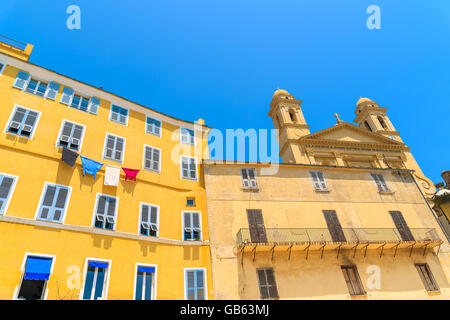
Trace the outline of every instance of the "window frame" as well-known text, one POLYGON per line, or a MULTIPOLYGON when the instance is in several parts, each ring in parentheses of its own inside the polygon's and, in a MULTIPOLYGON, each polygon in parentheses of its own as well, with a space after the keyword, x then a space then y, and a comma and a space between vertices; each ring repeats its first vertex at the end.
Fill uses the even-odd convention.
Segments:
POLYGON ((51 223, 64 224, 65 222, 66 217, 70 201, 71 194, 72 190, 72 187, 70 186, 63 185, 45 181, 42 189, 41 194, 35 214, 34 219, 36 221, 40 221, 47 222, 51 223), (61 221, 57 221, 44 219, 39 218, 40 209, 41 209, 45 194, 48 186, 52 186, 61 187, 67 188, 68 190, 67 196, 64 209, 62 213, 61 214, 61 221))
MULTIPOLYGON (((53 260, 52 261, 49 278, 52 274, 54 269, 56 257, 56 255, 43 254, 39 253, 25 252, 25 253, 20 270, 21 274, 21 278, 19 284, 15 288, 13 295, 12 300, 25 300, 23 299, 19 299, 19 295, 21 286, 24 279, 26 265, 28 257, 31 256, 46 258, 50 258, 53 260)), ((43 293, 41 299, 39 300, 47 300, 48 294, 48 287, 47 285, 49 280, 44 280, 46 281, 43 289, 43 293)))
POLYGON ((130 109, 128 108, 126 108, 117 104, 115 104, 111 103, 110 111, 109 116, 109 121, 123 125, 128 126, 128 121, 130 114, 130 109), (113 120, 112 118, 113 112, 113 108, 114 106, 119 107, 119 108, 127 110, 127 114, 125 123, 123 123, 118 120, 113 120))
POLYGON ((162 120, 157 119, 148 115, 146 115, 145 128, 145 133, 147 133, 155 136, 161 138, 162 136, 162 120), (150 119, 155 120, 160 122, 160 126, 159 135, 155 133, 148 131, 148 119, 150 119))
POLYGON ((9 118, 7 122, 3 132, 7 134, 13 135, 21 138, 25 138, 31 140, 33 139, 38 126, 39 122, 42 112, 22 106, 22 105, 15 104, 14 108, 13 108, 9 118), (18 133, 15 133, 8 131, 10 124, 11 123, 18 108, 22 108, 28 110, 28 111, 32 111, 37 113, 37 116, 35 124, 29 137, 22 135, 18 133))
POLYGON ((315 191, 329 191, 323 171, 319 170, 311 170, 310 169, 309 174, 312 180, 315 191), (320 187, 318 189, 316 186, 316 182, 314 179, 314 175, 312 174, 315 174, 318 180, 317 181, 317 182, 320 187), (319 177, 319 172, 323 179, 323 182, 321 181, 319 177), (325 186, 325 188, 322 187, 322 182, 325 186))
POLYGON ((18 89, 25 93, 35 96, 45 99, 47 98, 47 94, 49 89, 49 86, 52 81, 38 77, 34 77, 30 72, 29 74, 29 78, 24 87, 24 89, 18 89), (38 88, 41 83, 47 83, 45 92, 44 92, 43 96, 36 94, 38 88), (34 92, 31 92, 27 91, 27 90, 29 83, 33 80, 37 82, 39 82, 38 83, 34 92))
POLYGON ((440 288, 435 279, 428 264, 429 263, 415 263, 414 265, 424 286, 426 291, 429 292, 440 292, 440 288), (425 278, 424 272, 421 268, 421 267, 425 267, 427 274, 427 275, 431 282, 431 285, 435 287, 434 291, 427 282, 425 278))
MULTIPOLYGON (((93 213, 92 217, 91 228, 93 228, 97 230, 112 231, 116 231, 117 221, 118 217, 119 197, 117 196, 113 196, 108 194, 97 192, 96 194, 96 198, 95 200, 93 213), (111 198, 115 198, 116 200, 116 204, 114 214, 114 222, 113 227, 112 229, 100 228, 96 227, 95 225, 97 212, 97 208, 99 199, 101 196, 105 196, 111 198)), ((104 216, 106 215, 105 213, 104 216)))
POLYGON ((0 64, 3 65, 0 69, 0 76, 1 76, 7 65, 1 58, 0 60, 0 64))
MULTIPOLYGON (((107 262, 108 263, 108 267, 106 269, 106 273, 103 285, 102 297, 103 298, 98 300, 107 300, 108 295, 109 283, 112 265, 112 260, 108 259, 102 259, 98 258, 86 257, 85 260, 84 264, 84 268, 82 280, 82 285, 79 294, 79 300, 94 301, 96 301, 90 299, 88 300, 83 298, 86 281, 87 271, 88 273, 88 267, 89 261, 107 262)), ((95 287, 93 284, 93 288, 95 287)), ((91 295, 92 297, 92 292, 91 295)))
MULTIPOLYGON (((207 268, 203 267, 198 267, 200 268, 184 268, 183 273, 184 271, 184 278, 183 276, 184 282, 184 300, 185 300, 189 301, 191 300, 188 300, 187 287, 187 271, 203 271, 203 277, 204 289, 205 295, 204 300, 208 300, 208 295, 207 276, 207 268)), ((200 300, 193 300, 196 301, 202 301, 200 300)))
POLYGON ((385 179, 383 174, 377 173, 373 173, 373 171, 370 175, 372 180, 375 184, 379 193, 392 193, 392 191, 387 184, 386 179, 385 179), (380 181, 380 185, 385 186, 386 190, 383 189, 383 187, 380 190, 380 188, 375 177, 376 176, 378 177, 376 178, 380 181), (381 180, 380 178, 381 176, 381 180))
MULTIPOLYGON (((258 300, 279 300, 280 296, 277 283, 276 281, 274 268, 272 267, 265 267, 261 268, 256 268, 256 274, 258 285, 259 292, 260 294, 260 299, 258 300), (267 281, 267 272, 266 274, 265 270, 272 270, 273 278, 274 278, 275 288, 277 291, 277 293, 278 297, 274 298, 270 297, 266 299, 263 299, 262 297, 261 286, 269 288, 273 286, 268 284, 266 285, 261 285, 260 280, 258 273, 260 270, 264 270, 264 273, 267 281)), ((270 295, 270 291, 268 290, 269 295, 270 295)))
POLYGON ((161 149, 147 144, 144 144, 143 147, 143 156, 142 169, 145 170, 156 173, 160 174, 161 173, 162 151, 161 149), (150 168, 146 168, 145 166, 146 160, 146 148, 148 147, 154 149, 159 150, 159 155, 158 170, 154 170, 150 168))
MULTIPOLYGON (((190 129, 186 127, 180 127, 180 144, 182 145, 186 145, 195 146, 196 144, 196 136, 195 129, 190 129), (188 130, 193 132, 193 143, 184 143, 182 137, 183 139, 183 129, 188 130)), ((190 135, 189 137, 191 137, 190 135)))
MULTIPOLYGON (((183 180, 194 181, 198 181, 199 177, 199 171, 197 159, 194 157, 183 155, 181 155, 180 158, 180 178, 183 180), (182 166, 183 162, 183 157, 186 158, 190 159, 194 159, 195 161, 196 174, 196 178, 184 177, 183 174, 183 168, 182 166)), ((189 161, 189 165, 190 167, 190 163, 189 161)), ((191 170, 189 169, 188 169, 189 171, 191 170)))
MULTIPOLYGON (((123 164, 125 156, 126 144, 126 138, 107 132, 106 133, 104 143, 102 159, 107 160, 122 164, 123 164), (123 139, 123 148, 120 161, 106 157, 106 150, 108 137, 109 135, 123 139)), ((113 151, 116 152, 116 150, 113 151)))
POLYGON ((19 176, 9 174, 1 172, 0 171, 0 176, 2 176, 12 178, 14 179, 13 183, 9 191, 8 197, 5 202, 3 212, 0 211, 0 216, 6 216, 12 197, 16 187, 19 176))
POLYGON ((69 122, 75 125, 79 125, 79 126, 83 127, 83 131, 81 136, 80 139, 79 149, 77 150, 72 149, 74 148, 66 147, 67 148, 71 150, 80 153, 81 153, 82 147, 83 142, 86 130, 86 125, 85 125, 63 118, 61 123, 60 130, 57 137, 56 143, 56 147, 61 148, 65 147, 63 146, 61 146, 60 143, 61 137, 65 123, 68 122, 69 122))
MULTIPOLYGON (((195 242, 203 242, 203 231, 202 218, 201 211, 195 210, 182 210, 181 218, 182 220, 182 241, 186 241, 190 242, 194 241, 195 242), (185 221, 184 219, 185 213, 198 213, 199 218, 199 222, 200 236, 198 240, 194 239, 185 239, 184 235, 185 231, 185 221)), ((192 222, 192 217, 191 220, 192 222)))
POLYGON ((367 294, 367 292, 364 287, 362 282, 358 271, 356 265, 351 264, 353 265, 340 265, 340 268, 344 278, 344 281, 349 291, 350 296, 362 296, 367 294), (356 278, 357 284, 362 293, 353 293, 351 292, 344 273, 345 272, 348 278, 353 290, 354 291, 355 284, 354 284, 347 271, 348 269, 352 269, 355 274, 356 278))
POLYGON ((250 190, 254 190, 259 188, 257 179, 256 168, 242 168, 241 166, 240 170, 241 184, 243 189, 250 190), (249 170, 253 170, 254 174, 254 178, 253 180, 249 177, 250 175, 248 174, 249 170), (248 179, 245 179, 244 180, 243 170, 246 170, 247 172, 248 179), (244 184, 244 181, 247 180, 249 181, 249 185, 247 188, 244 184), (254 179, 255 185, 256 186, 252 186, 251 183, 254 179))
MULTIPOLYGON (((139 204, 139 217, 138 230, 137 234, 140 236, 145 237, 159 238, 160 224, 160 206, 155 204, 152 204, 144 202, 141 201, 139 204), (157 228, 156 235, 154 236, 149 235, 145 235, 141 233, 142 214, 142 210, 144 204, 145 205, 152 207, 152 206, 157 208, 157 222, 156 224, 157 228)), ((152 211, 149 211, 149 215, 151 212, 152 211)))
MULTIPOLYGON (((157 276, 158 268, 157 264, 140 263, 138 262, 136 263, 135 264, 135 274, 134 278, 133 295, 133 300, 136 300, 137 279, 138 271, 138 267, 140 266, 147 267, 151 267, 155 268, 155 272, 153 273, 152 286, 152 290, 151 295, 152 299, 149 301, 156 300, 157 300, 157 276)), ((141 300, 144 301, 146 300, 141 300)))

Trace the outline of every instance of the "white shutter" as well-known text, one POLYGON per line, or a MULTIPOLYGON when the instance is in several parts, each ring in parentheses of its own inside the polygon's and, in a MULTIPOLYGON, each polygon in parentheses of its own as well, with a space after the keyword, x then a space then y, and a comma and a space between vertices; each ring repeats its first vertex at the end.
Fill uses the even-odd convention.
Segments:
POLYGON ((96 114, 98 113, 99 103, 100 105, 100 100, 98 98, 92 97, 91 98, 89 104, 89 112, 91 113, 96 114))
POLYGON ((59 90, 60 86, 58 83, 54 82, 50 82, 50 83, 48 86, 48 88, 45 97, 52 100, 56 100, 56 97, 59 90))
POLYGON ((320 190, 321 189, 321 185, 316 171, 311 171, 310 174, 313 180, 314 187, 316 190, 320 190))
POLYGON ((19 71, 16 79, 13 85, 13 87, 23 90, 27 84, 30 78, 30 74, 23 71, 19 71))
POLYGON ((69 105, 71 99, 74 94, 74 90, 70 88, 66 87, 65 87, 62 94, 60 101, 60 103, 62 103, 68 105, 69 105))
POLYGON ((317 176, 319 180, 320 189, 322 190, 326 190, 327 188, 325 180, 322 172, 320 171, 318 171, 317 174, 317 176))

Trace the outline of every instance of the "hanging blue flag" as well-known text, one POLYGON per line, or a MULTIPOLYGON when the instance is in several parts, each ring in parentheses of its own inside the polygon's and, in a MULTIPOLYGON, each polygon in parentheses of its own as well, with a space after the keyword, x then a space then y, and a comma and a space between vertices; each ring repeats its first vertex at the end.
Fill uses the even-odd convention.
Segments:
POLYGON ((88 158, 84 157, 80 155, 82 162, 83 172, 83 176, 87 173, 93 175, 93 176, 95 180, 96 173, 102 168, 103 164, 103 163, 98 162, 88 158))

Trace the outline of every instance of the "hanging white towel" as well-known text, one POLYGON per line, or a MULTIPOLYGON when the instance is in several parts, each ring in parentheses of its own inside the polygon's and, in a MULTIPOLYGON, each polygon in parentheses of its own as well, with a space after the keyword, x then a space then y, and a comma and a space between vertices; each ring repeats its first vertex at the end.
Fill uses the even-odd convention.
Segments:
POLYGON ((120 175, 120 167, 105 165, 105 170, 104 185, 117 186, 118 186, 119 179, 120 175))

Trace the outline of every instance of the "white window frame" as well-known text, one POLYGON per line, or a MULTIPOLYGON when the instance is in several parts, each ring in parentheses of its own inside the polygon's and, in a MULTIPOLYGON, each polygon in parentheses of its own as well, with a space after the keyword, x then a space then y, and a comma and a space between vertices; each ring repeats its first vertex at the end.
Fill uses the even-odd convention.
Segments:
POLYGON ((162 127, 163 121, 154 117, 147 115, 146 114, 145 129, 145 133, 147 133, 161 138, 162 136, 162 127), (147 121, 149 118, 152 119, 159 121, 161 124, 160 128, 160 132, 159 135, 156 134, 147 130, 148 129, 148 125, 147 121))
MULTIPOLYGON (((83 275, 82 282, 82 286, 81 290, 79 294, 79 300, 83 300, 84 290, 86 282, 86 278, 88 269, 88 262, 91 261, 106 262, 108 263, 108 267, 106 271, 107 273, 105 277, 104 283, 103 286, 102 299, 100 300, 107 300, 108 295, 109 283, 112 265, 112 261, 113 260, 96 258, 86 257, 85 259, 83 275)), ((95 288, 95 285, 93 285, 93 288, 95 288)), ((92 294, 91 292, 91 296, 92 298, 92 294)), ((87 300, 85 301, 89 301, 91 300, 87 300)))
POLYGON ((3 64, 3 66, 4 67, 0 68, 0 76, 1 76, 7 65, 1 58, 0 60, 0 64, 3 64))
MULTIPOLYGON (((185 155, 181 155, 180 158, 180 177, 182 180, 197 181, 198 181, 199 175, 199 171, 197 159, 194 157, 187 156, 185 155), (184 177, 183 176, 183 166, 182 168, 183 161, 182 163, 183 157, 186 158, 190 159, 194 159, 195 161, 196 174, 196 178, 184 177)), ((190 164, 190 161, 189 162, 190 164)), ((189 170, 190 172, 190 169, 189 170)))
POLYGON ((103 154, 102 158, 106 160, 112 161, 118 163, 123 164, 125 156, 126 144, 126 138, 107 132, 105 136, 104 146, 103 150, 103 154), (120 161, 113 159, 112 159, 105 157, 106 155, 106 149, 107 145, 108 135, 109 135, 123 139, 123 144, 122 157, 120 161))
POLYGON ((312 180, 314 189, 317 191, 328 191, 328 187, 323 171, 317 170, 310 170, 309 173, 312 180), (312 174, 316 174, 317 180, 318 178, 317 182, 319 186, 319 188, 316 187, 316 182, 314 179, 314 175, 312 174), (321 181, 319 177, 319 173, 322 175, 323 179, 323 181, 321 181), (322 182, 325 186, 325 187, 322 186, 322 182))
MULTIPOLYGON (((141 230, 142 214, 142 207, 143 205, 152 206, 157 208, 157 221, 156 225, 158 230, 157 229, 155 238, 159 238, 160 224, 160 206, 155 204, 152 204, 144 202, 140 202, 139 205, 139 221, 137 234, 140 236, 145 237, 154 237, 141 234, 141 230)), ((150 210, 149 212, 149 216, 151 214, 150 210)))
POLYGON ((63 185, 46 181, 44 184, 39 201, 37 207, 34 218, 34 220, 38 221, 42 221, 52 223, 63 224, 65 223, 66 215, 69 206, 72 189, 72 187, 71 186, 63 185), (39 218, 39 213, 43 199, 44 199, 45 194, 48 185, 54 186, 58 186, 63 187, 68 189, 68 192, 66 200, 65 207, 62 213, 62 215, 61 222, 42 219, 39 218))
POLYGON ((256 172, 256 168, 240 168, 241 184, 244 189, 257 189, 258 187, 257 177, 256 172), (250 179, 248 172, 249 170, 253 170, 254 174, 254 178, 255 186, 252 186, 251 184, 253 180, 251 179, 250 179), (244 177, 242 173, 242 170, 247 170, 247 175, 249 178, 247 179, 244 179, 244 177), (246 187, 244 183, 245 180, 248 180, 249 182, 249 186, 246 187))
POLYGON ((204 283, 205 299, 203 300, 208 300, 208 295, 207 276, 207 269, 204 267, 200 267, 198 268, 184 268, 183 273, 184 271, 184 277, 183 275, 184 283, 184 300, 187 300, 187 281, 186 277, 187 273, 186 271, 197 271, 202 270, 203 272, 204 279, 204 283))
POLYGON ((201 211, 193 210, 182 210, 181 218, 182 220, 182 238, 181 236, 182 241, 193 242, 202 242, 203 240, 203 231, 202 218, 201 211), (184 217, 185 213, 198 213, 199 217, 200 236, 199 240, 185 240, 184 237, 185 228, 184 223, 184 217))
POLYGON ((6 216, 12 197, 16 187, 19 176, 9 174, 1 172, 0 171, 0 175, 15 179, 14 180, 14 181, 9 192, 8 198, 6 201, 5 206, 3 211, 5 212, 1 213, 0 212, 0 216, 6 216))
POLYGON ((142 169, 145 170, 156 173, 160 174, 161 173, 162 151, 161 149, 150 145, 144 144, 143 149, 143 158, 142 169), (159 157, 158 170, 154 170, 150 168, 146 168, 145 166, 146 158, 146 148, 148 147, 154 149, 159 150, 159 157))
MULTIPOLYGON (((24 87, 21 91, 28 94, 42 98, 46 99, 49 88, 49 86, 52 81, 38 77, 33 77, 31 73, 29 73, 30 76, 24 87), (31 80, 37 81, 38 83, 37 87, 38 88, 40 83, 45 82, 43 83, 47 83, 47 86, 45 92, 43 96, 38 95, 35 93, 32 93, 27 91, 27 88, 31 80)), ((34 91, 36 92, 37 90, 37 89, 34 91)))
MULTIPOLYGON (((180 127, 180 144, 184 145, 188 145, 195 146, 196 144, 196 134, 195 129, 191 129, 186 127, 180 127), (193 131, 194 135, 193 136, 193 143, 187 143, 183 142, 183 138, 182 140, 183 134, 183 129, 187 129, 188 130, 193 131)), ((190 135, 189 137, 191 137, 190 135)))
POLYGON ((157 300, 157 295, 156 297, 157 291, 157 273, 158 269, 157 264, 137 263, 135 263, 135 274, 134 278, 133 295, 133 300, 136 300, 136 293, 137 279, 138 267, 140 266, 147 267, 151 267, 155 268, 155 272, 153 273, 152 290, 151 297, 153 298, 150 300, 157 300))
MULTIPOLYGON (((64 125, 67 122, 69 122, 75 125, 78 125, 83 127, 83 131, 80 140, 79 149, 75 151, 81 154, 82 146, 86 130, 86 125, 83 125, 73 121, 69 120, 63 118, 62 121, 59 133, 58 132, 57 140, 55 144, 55 146, 59 148, 63 148, 63 146, 59 145, 60 139, 63 131, 64 125)), ((73 150, 72 148, 67 147, 68 149, 73 150)))
POLYGON ((123 125, 128 126, 128 120, 130 116, 130 109, 117 104, 111 103, 109 118, 109 121, 123 125), (123 123, 119 121, 115 120, 112 119, 113 109, 112 111, 114 105, 115 106, 119 107, 123 109, 126 109, 127 111, 126 123, 123 123))
POLYGON ((74 94, 71 97, 68 105, 67 106, 77 110, 82 111, 88 113, 90 113, 90 108, 91 98, 88 98, 87 95, 82 94, 74 90, 74 94), (80 97, 79 108, 76 108, 72 106, 72 103, 75 95, 76 95, 80 97), (80 108, 82 100, 82 98, 88 100, 87 110, 85 111, 80 108))
POLYGON ((112 231, 116 231, 116 228, 118 220, 118 216, 119 198, 118 196, 108 195, 110 194, 101 193, 97 192, 96 194, 96 198, 92 217, 91 226, 92 228, 97 230, 112 231), (97 228, 95 225, 97 211, 97 207, 100 196, 104 196, 116 199, 116 203, 114 215, 115 221, 113 225, 113 229, 97 228))
POLYGON ((7 122, 3 132, 7 134, 13 135, 18 137, 27 139, 32 140, 34 137, 42 113, 40 111, 32 109, 16 104, 15 105, 13 109, 7 122), (30 136, 28 137, 18 134, 10 132, 8 130, 10 123, 12 120, 16 111, 19 108, 21 108, 29 110, 37 113, 37 119, 30 136))
MULTIPOLYGON (((13 295, 12 300, 23 300, 18 298, 24 275, 26 266, 26 263, 29 256, 33 256, 45 258, 51 258, 52 262, 50 270, 50 274, 49 278, 52 275, 55 263, 56 257, 56 256, 57 255, 26 252, 25 253, 20 270, 21 274, 21 278, 18 286, 15 287, 13 295)), ((43 296, 42 300, 47 300, 49 290, 47 285, 49 280, 46 280, 43 296)))

